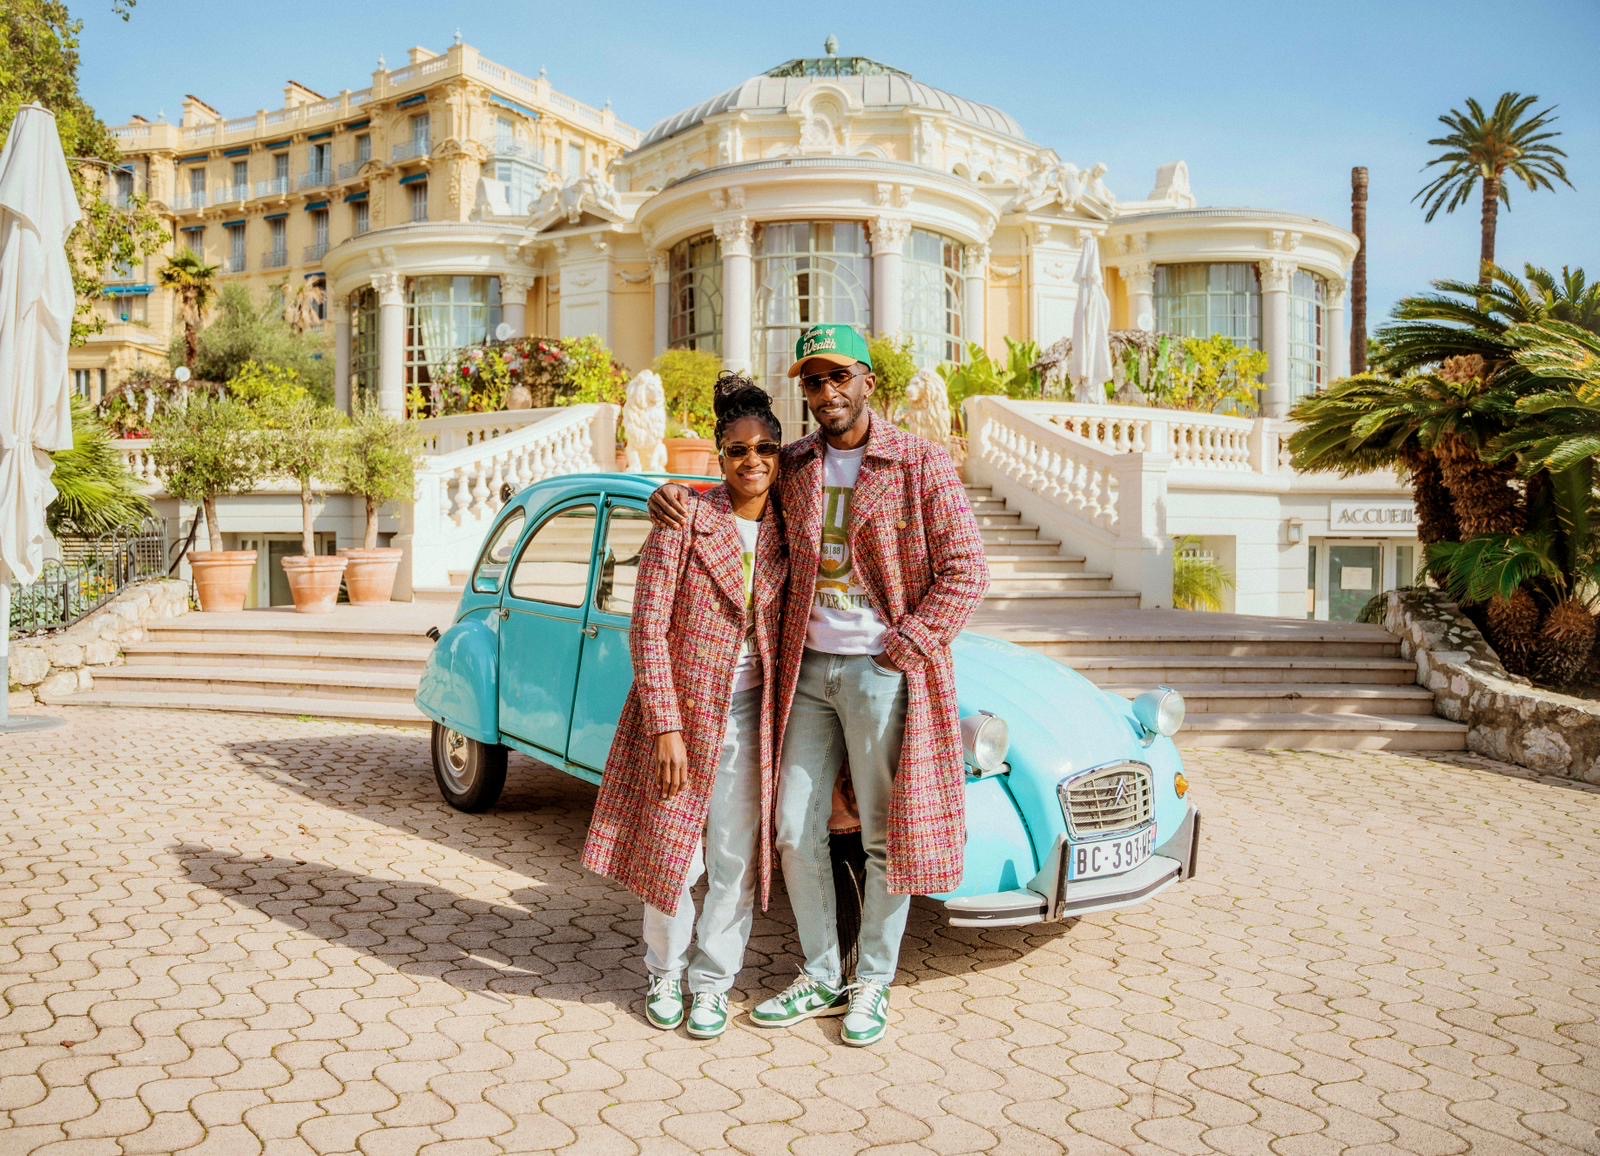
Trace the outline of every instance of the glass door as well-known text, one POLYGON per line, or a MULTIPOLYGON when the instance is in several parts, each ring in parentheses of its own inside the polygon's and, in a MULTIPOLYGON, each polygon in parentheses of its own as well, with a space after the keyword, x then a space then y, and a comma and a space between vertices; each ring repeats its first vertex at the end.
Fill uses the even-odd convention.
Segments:
POLYGON ((1332 621, 1355 621, 1367 602, 1379 592, 1382 575, 1382 546, 1377 543, 1330 542, 1326 547, 1328 562, 1327 602, 1328 610, 1327 618, 1332 621))

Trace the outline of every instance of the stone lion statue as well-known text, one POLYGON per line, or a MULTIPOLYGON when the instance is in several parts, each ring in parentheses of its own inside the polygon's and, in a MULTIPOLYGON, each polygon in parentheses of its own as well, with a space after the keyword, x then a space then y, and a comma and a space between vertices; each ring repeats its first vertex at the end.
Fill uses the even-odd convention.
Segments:
POLYGON ((945 383, 934 371, 924 369, 918 371, 909 381, 906 391, 906 428, 912 433, 943 445, 948 442, 952 429, 948 395, 945 383))
POLYGON ((627 469, 632 472, 661 473, 666 471, 667 453, 664 443, 667 421, 664 390, 660 377, 650 370, 642 370, 627 384, 622 412, 622 421, 627 440, 626 453, 627 469))

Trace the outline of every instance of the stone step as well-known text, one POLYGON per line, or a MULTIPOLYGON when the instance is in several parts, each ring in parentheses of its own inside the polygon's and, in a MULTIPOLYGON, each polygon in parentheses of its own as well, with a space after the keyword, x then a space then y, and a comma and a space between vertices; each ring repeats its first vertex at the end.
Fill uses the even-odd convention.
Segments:
POLYGON ((1196 715, 1187 721, 1177 737, 1180 747, 1201 748, 1431 751, 1461 751, 1466 749, 1466 725, 1433 717, 1372 714, 1332 714, 1217 713, 1196 715))
POLYGON ((974 514, 994 513, 1005 512, 1009 509, 1006 499, 990 496, 974 498, 969 498, 969 504, 974 514))
POLYGON ((269 714, 360 722, 370 724, 423 727, 431 722, 410 704, 392 701, 302 697, 298 696, 201 693, 180 699, 167 692, 103 690, 97 688, 62 701, 75 707, 107 706, 238 712, 252 714, 269 714))
MULTIPOLYGON (((981 538, 986 546, 1044 541, 1037 526, 1025 526, 1017 525, 1004 528, 992 527, 980 527, 981 538)), ((1051 540, 1051 544, 1059 548, 1060 542, 1051 540)))
POLYGON ((1009 577, 1032 575, 1056 575, 1070 573, 1083 573, 1085 561, 1082 557, 1064 556, 995 555, 991 553, 987 559, 991 580, 998 580, 1009 577))
POLYGON ((992 560, 997 557, 1008 560, 1045 557, 1053 559, 1059 559, 1064 557, 1082 560, 1081 556, 1063 555, 1061 542, 1055 540, 1042 538, 991 542, 986 535, 984 539, 987 557, 992 560))
POLYGON ((1150 636, 1118 637, 1101 633, 1045 634, 1025 629, 993 631, 994 623, 974 620, 971 628, 980 632, 993 632, 1009 641, 1072 662, 1078 657, 1112 653, 1122 656, 1154 656, 1186 660, 1195 656, 1310 658, 1393 659, 1398 657, 1398 641, 1387 637, 1370 641, 1351 639, 1341 641, 1262 637, 1150 636))
POLYGON ((987 593, 983 603, 984 609, 1001 611, 1020 610, 1042 610, 1060 612, 1069 612, 1091 606, 1096 610, 1115 609, 1138 609, 1139 597, 1136 593, 1107 589, 1072 590, 1068 591, 1002 590, 987 593))
MULTIPOLYGON (((1193 683, 1181 681, 1160 684, 1173 686, 1183 694, 1190 716, 1217 714, 1377 714, 1387 716, 1433 715, 1433 694, 1417 686, 1313 683, 1193 683)), ((1099 684, 1104 689, 1131 699, 1151 688, 1150 684, 1099 684)))
POLYGON ((452 606, 459 602, 465 585, 464 581, 459 585, 428 587, 416 587, 413 591, 413 597, 416 602, 435 603, 452 606))
MULTIPOLYGON (((163 625, 151 628, 146 635, 150 641, 173 642, 187 645, 208 642, 226 643, 242 653, 251 653, 258 645, 291 644, 311 649, 317 646, 354 647, 369 645, 412 645, 426 641, 422 629, 409 631, 339 625, 337 614, 325 626, 317 627, 297 621, 291 626, 231 626, 222 627, 163 625)), ((315 622, 312 615, 302 616, 315 622)))
POLYGON ((424 638, 416 641, 394 642, 379 641, 361 645, 314 644, 307 646, 260 640, 237 642, 207 640, 192 642, 149 640, 125 645, 124 654, 126 667, 169 665, 180 660, 194 661, 211 667, 234 664, 293 669, 346 669, 420 672, 435 644, 424 638))
POLYGON ((1005 529, 1038 528, 1031 524, 1023 525, 1020 512, 1014 511, 981 512, 974 515, 981 529, 1005 529))
POLYGON ((108 667, 95 673, 96 689, 158 694, 164 693, 183 702, 196 695, 239 695, 253 698, 281 694, 320 700, 333 698, 409 704, 414 697, 421 671, 420 665, 412 670, 380 670, 340 668, 242 666, 238 665, 210 666, 187 662, 167 665, 145 664, 108 667))
POLYGON ((1024 591, 1110 590, 1111 574, 1102 572, 1091 572, 1058 568, 1054 570, 1035 571, 1022 574, 995 574, 991 569, 989 593, 990 599, 999 594, 1024 591))
POLYGON ((1055 658, 1100 685, 1141 687, 1228 684, 1260 685, 1271 684, 1404 687, 1415 683, 1415 666, 1410 660, 1300 656, 1242 656, 1198 655, 1144 656, 1079 654, 1055 658))

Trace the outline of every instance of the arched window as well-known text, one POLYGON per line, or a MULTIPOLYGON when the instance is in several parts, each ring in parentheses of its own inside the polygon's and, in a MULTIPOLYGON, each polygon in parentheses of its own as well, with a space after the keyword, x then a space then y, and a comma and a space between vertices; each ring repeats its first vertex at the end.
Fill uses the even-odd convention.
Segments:
POLYGON ((756 279, 754 371, 776 400, 775 408, 786 430, 806 431, 811 424, 797 386, 786 376, 800 332, 809 325, 828 322, 851 325, 865 333, 871 330, 871 262, 865 227, 861 222, 780 222, 762 226, 755 240, 756 279))
POLYGON ((1228 336, 1239 344, 1259 349, 1261 345, 1261 299, 1258 268, 1252 263, 1195 263, 1156 266, 1153 289, 1157 331, 1187 337, 1228 336))
POLYGON ((349 312, 351 324, 350 343, 350 381, 352 402, 377 397, 379 360, 378 333, 379 314, 377 292, 368 286, 351 293, 349 300, 349 312))
POLYGON ((498 277, 437 275, 413 277, 407 282, 405 382, 407 386, 434 383, 434 376, 444 369, 456 349, 488 340, 503 317, 498 277))
POLYGON ((669 268, 668 345, 673 348, 702 350, 720 355, 722 348, 722 297, 720 244, 713 235, 708 233, 678 243, 670 251, 669 268))
POLYGON ((1318 391, 1326 382, 1326 342, 1325 319, 1326 284, 1322 277, 1304 270, 1297 270, 1293 276, 1290 289, 1289 388, 1291 402, 1318 391))
POLYGON ((962 326, 964 279, 964 249, 957 240, 926 230, 913 228, 903 256, 903 326, 912 343, 913 355, 919 368, 931 368, 942 362, 960 362, 963 358, 964 343, 962 326))

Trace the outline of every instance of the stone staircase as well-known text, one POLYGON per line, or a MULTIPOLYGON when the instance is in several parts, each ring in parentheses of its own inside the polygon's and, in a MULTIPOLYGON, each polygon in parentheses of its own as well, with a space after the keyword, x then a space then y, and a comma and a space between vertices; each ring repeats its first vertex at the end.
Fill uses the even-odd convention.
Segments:
MULTIPOLYGON (((985 490, 970 491, 988 550, 993 587, 972 628, 1044 652, 1112 692, 1130 697, 1161 684, 1183 692, 1190 715, 1179 740, 1183 745, 1215 747, 1457 751, 1465 748, 1465 727, 1433 716, 1431 694, 1414 685, 1414 666, 1400 657, 1398 641, 1376 626, 1138 609, 1137 594, 1112 589, 1110 575, 1086 571, 1084 563, 985 490)), ((404 725, 425 724, 410 700, 432 644, 423 633, 450 620, 466 575, 450 573, 450 585, 419 591, 416 602, 373 609, 342 606, 330 617, 299 616, 288 610, 192 615, 151 628, 147 640, 126 646, 124 664, 96 670, 94 689, 71 699, 76 703, 244 711, 404 725)))

